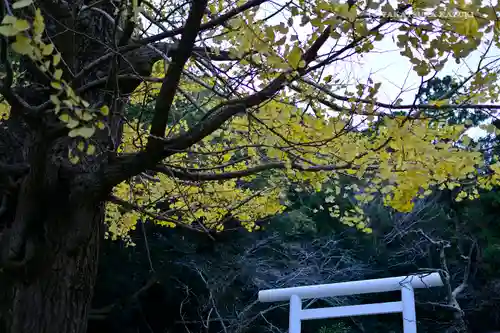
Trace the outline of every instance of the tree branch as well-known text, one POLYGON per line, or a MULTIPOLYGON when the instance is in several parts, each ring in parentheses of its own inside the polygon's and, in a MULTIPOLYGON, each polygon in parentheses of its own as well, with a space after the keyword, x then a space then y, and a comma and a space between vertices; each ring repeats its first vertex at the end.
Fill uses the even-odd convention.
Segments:
POLYGON ((172 63, 169 67, 157 98, 150 132, 151 136, 146 147, 146 157, 154 163, 157 158, 163 153, 163 142, 160 138, 164 136, 172 103, 176 94, 178 85, 180 81, 183 69, 185 64, 191 55, 196 38, 200 29, 200 25, 208 2, 208 0, 196 0, 193 3, 184 27, 184 31, 178 49, 173 57, 172 63))
MULTIPOLYGON (((272 98, 285 84, 294 80, 288 77, 294 72, 288 71, 283 73, 261 90, 249 96, 233 100, 223 103, 209 111, 203 119, 191 129, 185 133, 174 137, 165 141, 165 158, 180 150, 186 149, 198 142, 218 129, 221 125, 234 116, 260 104, 272 98)), ((316 57, 318 51, 328 38, 331 31, 331 26, 328 26, 322 33, 302 58, 306 64, 304 67, 297 70, 298 77, 307 72, 307 67, 316 57)))
POLYGON ((216 172, 191 172, 186 170, 182 170, 165 166, 157 166, 152 169, 155 171, 170 175, 171 175, 181 180, 192 181, 206 181, 225 180, 249 176, 263 171, 272 170, 283 170, 289 168, 295 170, 314 172, 325 171, 344 170, 352 167, 352 165, 348 164, 340 166, 334 165, 324 165, 308 166, 296 163, 292 163, 289 165, 283 162, 273 162, 252 167, 242 170, 230 172, 214 173, 216 172))
POLYGON ((190 225, 182 223, 173 219, 168 219, 170 218, 160 215, 156 215, 147 211, 147 210, 133 203, 124 200, 113 195, 112 195, 107 199, 111 202, 115 204, 123 207, 129 210, 134 210, 156 220, 164 221, 173 223, 177 226, 193 231, 204 233, 206 233, 202 230, 200 230, 190 226, 190 225))
MULTIPOLYGON (((340 100, 346 102, 350 102, 352 101, 357 103, 370 104, 383 108, 393 110, 420 109, 420 110, 463 109, 485 109, 496 110, 500 109, 500 104, 447 104, 439 105, 425 104, 421 104, 401 105, 384 103, 373 100, 353 97, 349 97, 340 95, 334 93, 324 86, 321 85, 307 79, 301 79, 301 81, 312 86, 316 88, 322 92, 335 99, 340 100)), ((301 88, 296 86, 291 89, 298 90, 301 88)))
MULTIPOLYGON (((316 58, 318 51, 329 37, 332 27, 328 26, 302 56, 305 66, 295 71, 290 70, 283 73, 261 90, 248 96, 223 102, 208 112, 203 119, 186 132, 167 139, 163 138, 167 119, 164 113, 160 113, 165 107, 157 106, 156 112, 151 131, 151 138, 145 151, 134 154, 120 156, 104 170, 102 182, 105 189, 114 186, 123 180, 131 177, 146 169, 151 168, 162 159, 184 150, 195 144, 218 129, 223 124, 234 116, 260 104, 270 99, 284 87, 286 83, 291 82, 308 72, 307 66, 316 58)), ((166 90, 164 99, 156 102, 165 103, 175 96, 176 86, 171 91, 166 90)))
POLYGON ((472 257, 473 253, 477 246, 477 243, 474 241, 472 245, 470 247, 468 255, 465 259, 467 260, 467 264, 465 270, 464 268, 464 273, 462 281, 463 282, 452 291, 452 296, 456 299, 458 295, 464 291, 467 286, 469 281, 469 277, 471 273, 472 267, 472 257))
MULTIPOLYGON (((237 7, 218 17, 213 19, 206 23, 200 25, 199 31, 205 31, 216 27, 220 25, 241 13, 249 9, 256 7, 270 0, 251 0, 241 6, 237 7)), ((119 48, 118 51, 122 54, 136 49, 142 46, 161 41, 161 40, 174 37, 184 32, 185 27, 180 28, 161 33, 135 42, 126 46, 119 48)), ((77 80, 85 75, 90 71, 113 57, 115 53, 114 52, 110 52, 95 60, 90 63, 77 73, 74 80, 77 80)))
POLYGON ((144 286, 143 286, 133 294, 128 297, 124 297, 124 298, 116 302, 100 308, 96 309, 91 309, 89 315, 89 320, 96 319, 105 319, 111 312, 113 310, 118 306, 122 304, 130 303, 136 301, 139 297, 142 294, 148 290, 156 284, 160 282, 156 275, 152 275, 148 280, 144 286))

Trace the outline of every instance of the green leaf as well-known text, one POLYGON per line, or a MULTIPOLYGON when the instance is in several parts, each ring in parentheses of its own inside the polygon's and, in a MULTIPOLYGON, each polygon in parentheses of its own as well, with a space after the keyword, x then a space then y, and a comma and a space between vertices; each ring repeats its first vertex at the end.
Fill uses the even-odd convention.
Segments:
POLYGON ((61 55, 60 53, 56 53, 53 57, 53 65, 56 66, 58 65, 61 59, 61 55))
POLYGON ((101 114, 105 116, 107 116, 109 113, 109 107, 106 105, 105 105, 101 107, 100 110, 101 114))
POLYGON ((14 9, 17 9, 26 7, 33 3, 33 0, 20 0, 16 2, 12 5, 13 10, 14 9))
POLYGON ((495 133, 495 129, 496 129, 495 125, 491 124, 489 124, 486 126, 486 130, 488 134, 492 134, 495 133))
POLYGON ((50 99, 53 104, 56 105, 60 105, 61 103, 61 102, 58 97, 57 95, 50 95, 50 99))
POLYGON ((89 121, 89 120, 93 119, 92 114, 88 112, 83 112, 81 118, 82 119, 85 121, 89 121))
POLYGON ((3 19, 1 23, 1 24, 14 25, 16 23, 17 19, 15 16, 10 15, 6 15, 3 19))
POLYGON ((58 70, 55 70, 54 74, 54 78, 57 80, 60 80, 62 76, 63 71, 60 69, 56 69, 58 70))
POLYGON ((49 44, 48 44, 43 47, 42 54, 45 56, 51 55, 54 49, 54 45, 51 43, 49 44))
POLYGON ((18 30, 12 25, 2 25, 4 26, 0 26, 0 35, 7 36, 5 37, 10 37, 15 36, 18 32, 18 30))
POLYGON ((61 90, 62 88, 62 86, 60 82, 54 81, 52 83, 51 81, 51 85, 54 89, 61 90))
POLYGON ((287 57, 287 60, 291 67, 295 69, 298 68, 302 55, 302 51, 298 46, 294 46, 290 52, 287 57))
POLYGON ((80 136, 85 138, 89 138, 94 134, 95 130, 96 129, 92 126, 93 127, 82 127, 76 128, 70 131, 68 134, 69 137, 75 137, 80 136))
POLYGON ((22 19, 18 19, 14 24, 14 28, 18 30, 19 32, 28 30, 30 26, 28 22, 28 21, 22 19))
POLYGON ((12 48, 15 52, 23 55, 27 55, 32 53, 33 52, 33 48, 31 44, 30 43, 30 39, 26 37, 21 35, 17 35, 16 38, 16 42, 12 43, 12 48))

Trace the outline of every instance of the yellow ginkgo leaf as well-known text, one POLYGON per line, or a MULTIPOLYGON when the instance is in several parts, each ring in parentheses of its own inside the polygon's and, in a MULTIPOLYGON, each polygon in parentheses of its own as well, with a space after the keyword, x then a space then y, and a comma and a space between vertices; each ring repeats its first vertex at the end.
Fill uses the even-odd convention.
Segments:
POLYGON ((77 155, 73 155, 70 150, 68 156, 70 162, 73 164, 77 164, 78 163, 80 159, 77 155))
POLYGON ((57 80, 60 80, 62 76, 63 71, 60 69, 56 69, 58 70, 55 70, 54 74, 54 78, 57 80))
POLYGON ((72 130, 68 133, 68 136, 71 137, 75 137, 80 136, 85 138, 89 138, 94 134, 95 130, 96 129, 92 126, 93 127, 79 127, 72 130))
POLYGON ((61 90, 62 88, 62 86, 60 82, 54 81, 52 83, 51 81, 51 85, 54 89, 61 90))
POLYGON ((90 155, 94 155, 96 150, 95 146, 91 144, 89 144, 87 148, 87 154, 90 155))
POLYGON ((107 116, 109 113, 109 107, 106 105, 105 105, 101 107, 100 110, 101 114, 105 116, 107 116))
POLYGON ((13 9, 17 9, 26 7, 33 3, 33 0, 18 0, 20 1, 16 1, 12 6, 13 9))
POLYGON ((37 36, 42 34, 45 28, 44 20, 42 15, 40 9, 37 9, 36 11, 34 20, 33 25, 35 35, 37 35, 37 36))
POLYGON ((59 118, 62 121, 66 123, 70 121, 70 116, 68 114, 64 113, 60 115, 59 118))
POLYGON ((53 65, 56 66, 58 65, 61 59, 61 54, 59 53, 57 53, 53 55, 53 65))
POLYGON ((51 42, 50 44, 46 44, 43 48, 42 53, 44 56, 48 56, 48 55, 52 54, 52 53, 54 50, 54 46, 51 42))
POLYGON ((439 107, 440 107, 448 103, 448 100, 444 99, 446 100, 436 100, 431 102, 431 104, 436 106, 439 107))
POLYGON ((77 146, 77 149, 81 151, 83 151, 85 149, 85 145, 83 141, 80 141, 77 146))
POLYGON ((16 35, 16 40, 12 45, 12 49, 17 53, 24 55, 31 55, 33 52, 33 46, 31 45, 31 41, 28 37, 21 35, 16 35))
POLYGON ((13 26, 14 26, 14 28, 20 32, 23 31, 28 30, 30 26, 27 20, 19 19, 17 20, 16 20, 13 26))
POLYGON ((5 119, 9 118, 10 112, 10 104, 9 106, 6 102, 2 102, 1 104, 0 102, 0 119, 5 119))

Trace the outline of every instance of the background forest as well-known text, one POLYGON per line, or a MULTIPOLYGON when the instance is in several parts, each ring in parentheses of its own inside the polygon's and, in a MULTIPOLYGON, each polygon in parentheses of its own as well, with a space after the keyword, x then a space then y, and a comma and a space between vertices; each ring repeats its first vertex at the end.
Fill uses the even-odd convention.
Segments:
MULTIPOLYGON (((445 281, 445 287, 417 291, 417 317, 419 321, 419 332, 489 332, 500 328, 500 225, 497 220, 500 209, 500 193, 497 189, 480 193, 480 200, 456 200, 456 191, 447 189, 418 200, 410 213, 399 213, 383 205, 379 197, 362 209, 371 222, 372 233, 363 233, 338 221, 330 211, 351 207, 356 198, 349 194, 330 189, 326 183, 319 192, 307 193, 292 185, 288 193, 286 210, 282 213, 256 222, 258 229, 248 233, 234 218, 222 232, 201 233, 181 228, 164 228, 146 220, 141 222, 131 236, 135 246, 128 246, 122 241, 107 241, 102 245, 97 283, 88 326, 88 333, 176 332, 195 333, 286 333, 288 326, 288 303, 261 304, 257 302, 257 290, 395 276, 430 270, 439 270, 445 281)), ((379 316, 308 322, 302 325, 305 333, 387 332, 402 332, 401 315, 379 316)), ((346 305, 388 301, 398 296, 389 293, 354 297, 339 297, 303 304, 308 307, 346 305)), ((431 80, 416 97, 424 103, 457 87, 450 77, 431 80)), ((486 119, 463 112, 449 112, 449 124, 467 121, 477 125, 486 119)), ((345 176, 341 181, 344 188, 355 189, 360 183, 345 176)), ((177 105, 178 116, 196 115, 187 105, 177 105)), ((477 142, 484 148, 496 146, 487 135, 477 142)), ((132 104, 127 110, 132 117, 137 111, 132 104)))

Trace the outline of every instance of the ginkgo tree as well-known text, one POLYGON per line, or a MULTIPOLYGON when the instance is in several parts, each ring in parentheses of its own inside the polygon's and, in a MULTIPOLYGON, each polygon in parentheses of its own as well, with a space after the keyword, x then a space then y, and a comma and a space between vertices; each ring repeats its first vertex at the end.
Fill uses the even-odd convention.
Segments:
MULTIPOLYGON (((280 2, 265 0, 117 1, 5 0, 0 5, 1 117, 0 143, 1 226, 0 285, 0 330, 6 332, 83 333, 96 275, 99 244, 104 236, 129 240, 127 235, 140 220, 199 231, 223 230, 227 221, 236 219, 249 230, 257 229, 255 221, 280 212, 287 207, 283 192, 293 184, 298 191, 355 191, 357 204, 344 212, 332 205, 331 214, 367 233, 372 230, 360 207, 382 192, 385 204, 401 212, 411 212, 414 199, 444 188, 461 188, 459 198, 475 199, 479 189, 488 189, 500 182, 500 164, 483 165, 482 151, 467 139, 468 124, 447 124, 439 115, 455 109, 486 113, 491 119, 498 108, 498 59, 490 55, 499 45, 498 5, 474 1, 358 1, 354 6, 326 0, 280 2), (455 90, 427 104, 380 101, 379 96, 386 82, 364 81, 340 70, 338 65, 377 51, 376 44, 392 37, 423 83, 438 75, 452 58, 459 63, 475 52, 478 60, 460 80, 460 95, 455 90), (340 188, 338 179, 345 176, 362 179, 366 187, 340 188), (133 118, 127 110, 137 110, 133 118)), ((494 125, 483 125, 486 130, 495 133, 494 125)))

